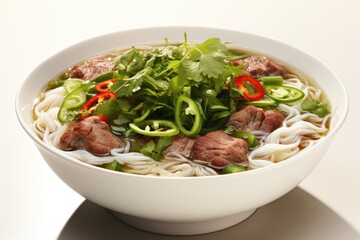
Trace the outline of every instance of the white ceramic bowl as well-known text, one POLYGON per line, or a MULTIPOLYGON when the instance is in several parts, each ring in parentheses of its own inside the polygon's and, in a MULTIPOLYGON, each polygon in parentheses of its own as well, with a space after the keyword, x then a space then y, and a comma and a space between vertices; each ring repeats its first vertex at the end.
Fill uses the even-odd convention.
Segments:
POLYGON ((38 66, 23 83, 18 93, 16 101, 16 108, 18 119, 25 130, 35 143, 43 157, 55 173, 68 185, 77 192, 89 200, 113 211, 119 218, 128 223, 139 228, 159 233, 184 235, 205 233, 223 229, 238 223, 250 216, 256 209, 280 197, 298 185, 314 168, 323 156, 345 119, 348 108, 348 101, 345 89, 334 73, 330 69, 313 57, 302 51, 280 42, 259 36, 241 32, 219 29, 192 27, 159 27, 118 32, 83 41, 67 48, 51 57, 38 66), (201 42, 210 37, 218 37, 223 41, 231 42, 245 49, 262 53, 274 57, 295 68, 315 81, 324 91, 329 98, 333 113, 329 134, 314 146, 287 160, 274 165, 238 174, 204 177, 164 177, 142 176, 110 171, 81 162, 49 147, 39 139, 32 129, 32 119, 31 106, 33 101, 50 79, 69 66, 92 55, 127 46, 162 42, 165 36, 171 41, 182 41, 184 31, 192 42, 201 42))

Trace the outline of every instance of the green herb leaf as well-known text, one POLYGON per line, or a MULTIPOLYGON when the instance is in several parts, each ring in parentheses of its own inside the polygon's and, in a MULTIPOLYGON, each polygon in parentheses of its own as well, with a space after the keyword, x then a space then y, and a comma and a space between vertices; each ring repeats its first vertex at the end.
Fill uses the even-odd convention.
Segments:
MULTIPOLYGON (((180 63, 180 60, 172 60, 172 62, 171 60, 163 71, 164 72, 168 72, 170 70, 176 71, 180 63)), ((158 74, 160 75, 163 73, 158 74)))
POLYGON ((212 53, 203 54, 200 59, 199 66, 199 70, 201 74, 210 78, 217 78, 224 73, 224 72, 226 68, 226 64, 224 61, 224 55, 220 53, 216 52, 212 52, 212 53))
POLYGON ((204 54, 212 52, 221 52, 229 54, 231 53, 221 41, 219 38, 211 37, 213 38, 210 38, 198 46, 196 47, 204 54))
POLYGON ((120 113, 117 119, 114 120, 114 125, 119 126, 123 125, 127 124, 126 125, 131 122, 133 122, 133 119, 130 119, 125 116, 121 113, 120 113))
POLYGON ((106 116, 111 119, 113 119, 117 117, 120 112, 120 108, 119 101, 115 99, 112 98, 104 101, 96 107, 95 112, 94 110, 95 115, 99 115, 106 116))
POLYGON ((119 107, 122 112, 128 112, 130 110, 131 106, 130 102, 129 101, 129 100, 122 98, 120 99, 118 99, 119 107))
POLYGON ((143 82, 146 77, 147 79, 147 74, 149 73, 150 69, 147 68, 142 70, 137 73, 132 77, 123 79, 123 80, 115 82, 110 88, 110 90, 114 92, 120 97, 124 97, 131 96, 132 94, 140 89, 143 82))
POLYGON ((156 144, 157 150, 161 153, 168 147, 172 144, 172 137, 161 137, 157 142, 156 144))
POLYGON ((133 48, 129 50, 119 57, 115 59, 114 63, 117 65, 120 72, 129 76, 132 76, 142 69, 143 69, 147 61, 146 54, 145 54, 138 49, 134 47, 131 47, 133 48))
POLYGON ((309 111, 307 112, 313 113, 322 118, 329 114, 330 112, 328 107, 327 104, 320 102, 314 99, 310 99, 305 101, 304 101, 301 106, 301 108, 305 111, 309 111))
POLYGON ((155 160, 158 161, 163 158, 163 154, 162 153, 166 148, 172 144, 172 137, 162 137, 156 142, 153 140, 144 145, 140 151, 140 152, 146 156, 150 157, 155 160))
POLYGON ((194 85, 198 85, 203 79, 203 78, 200 73, 199 68, 199 62, 197 62, 189 60, 184 60, 180 65, 178 71, 179 76, 178 77, 178 84, 185 85, 191 80, 195 82, 194 85))
POLYGON ((157 91, 166 91, 168 89, 169 85, 167 81, 157 80, 147 75, 146 74, 143 78, 144 79, 143 85, 144 83, 145 87, 149 87, 157 91))
POLYGON ((153 158, 155 160, 153 156, 154 154, 154 152, 156 156, 158 153, 155 153, 155 151, 156 147, 156 143, 152 140, 150 141, 144 145, 140 151, 140 152, 146 156, 153 158))

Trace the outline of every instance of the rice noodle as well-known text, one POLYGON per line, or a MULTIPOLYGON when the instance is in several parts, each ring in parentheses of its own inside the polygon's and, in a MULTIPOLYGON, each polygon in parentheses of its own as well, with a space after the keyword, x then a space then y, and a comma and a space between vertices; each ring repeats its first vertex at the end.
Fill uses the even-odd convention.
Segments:
POLYGON ((325 135, 328 130, 328 123, 331 116, 330 114, 324 118, 321 118, 314 114, 301 111, 301 103, 309 96, 316 100, 320 100, 321 94, 321 90, 320 90, 308 85, 306 81, 299 79, 296 75, 292 75, 284 81, 284 85, 295 87, 302 90, 304 92, 305 96, 302 101, 296 103, 290 106, 285 104, 279 104, 278 110, 284 113, 286 116, 281 127, 277 129, 262 139, 261 146, 251 152, 248 157, 249 165, 251 169, 259 168, 273 164, 277 162, 283 161, 293 156, 305 148, 311 147, 325 135))
POLYGON ((94 165, 100 165, 111 162, 115 160, 121 164, 126 172, 137 174, 146 175, 171 176, 203 176, 214 175, 218 174, 211 168, 197 164, 187 159, 176 153, 170 153, 161 161, 156 161, 151 158, 136 152, 120 153, 123 149, 119 150, 111 150, 111 156, 96 156, 84 150, 80 150, 65 152, 68 155, 86 163, 94 165))
POLYGON ((33 111, 36 118, 33 124, 34 131, 40 136, 44 142, 50 146, 57 148, 59 147, 59 140, 61 136, 69 127, 69 123, 62 124, 58 121, 57 116, 60 106, 62 102, 66 95, 65 89, 63 87, 59 87, 54 89, 47 92, 41 96, 39 101, 34 107, 33 111))

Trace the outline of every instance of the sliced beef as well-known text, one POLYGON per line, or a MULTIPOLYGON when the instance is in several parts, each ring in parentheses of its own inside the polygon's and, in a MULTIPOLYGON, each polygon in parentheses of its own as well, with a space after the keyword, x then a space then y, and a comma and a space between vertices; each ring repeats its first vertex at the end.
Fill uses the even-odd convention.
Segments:
POLYGON ((232 114, 228 122, 228 125, 231 126, 240 131, 248 131, 246 132, 258 131, 258 130, 266 132, 271 132, 281 126, 284 119, 284 117, 279 111, 275 110, 264 111, 263 109, 252 106, 247 106, 239 111, 232 114))
POLYGON ((175 152, 179 153, 185 157, 189 158, 190 156, 191 151, 195 141, 195 139, 189 138, 181 134, 177 134, 173 139, 173 140, 172 144, 162 153, 165 154, 165 155, 170 152, 175 152))
POLYGON ((193 145, 191 156, 194 160, 202 160, 208 162, 213 166, 222 167, 229 163, 234 163, 246 162, 247 160, 248 147, 246 142, 242 139, 232 137, 228 135, 222 131, 218 130, 209 133, 196 139, 193 145))
POLYGON ((263 109, 252 106, 247 106, 239 111, 232 114, 228 122, 228 125, 233 127, 238 130, 245 131, 249 132, 259 130, 265 118, 264 110, 263 109))
POLYGON ((275 110, 268 110, 270 111, 265 111, 265 118, 262 123, 260 129, 261 131, 268 132, 272 132, 281 126, 284 119, 284 117, 279 111, 275 110))
POLYGON ((107 123, 94 116, 95 117, 90 117, 77 123, 77 124, 63 134, 60 138, 60 146, 62 150, 82 149, 86 150, 91 153, 99 155, 109 154, 110 150, 112 149, 124 147, 125 144, 111 133, 109 127, 107 123))
POLYGON ((255 77, 268 76, 283 75, 285 71, 284 67, 283 67, 268 59, 267 57, 263 56, 251 56, 239 61, 238 63, 243 65, 243 71, 250 72, 251 76, 255 77))
POLYGON ((102 57, 96 58, 86 61, 81 64, 75 66, 71 69, 70 76, 73 78, 79 78, 85 80, 90 80, 95 78, 98 76, 113 70, 115 70, 115 66, 112 62, 112 60, 110 56, 108 57, 102 57))

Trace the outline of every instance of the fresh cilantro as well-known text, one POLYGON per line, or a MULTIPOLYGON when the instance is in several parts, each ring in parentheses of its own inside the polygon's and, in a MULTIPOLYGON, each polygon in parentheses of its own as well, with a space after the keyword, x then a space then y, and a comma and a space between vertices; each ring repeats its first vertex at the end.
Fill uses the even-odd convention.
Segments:
POLYGON ((124 74, 129 76, 133 76, 139 71, 144 68, 147 59, 146 58, 146 54, 134 47, 131 48, 131 49, 126 52, 122 55, 115 59, 114 63, 117 65, 120 72, 124 74))
POLYGON ((224 53, 228 55, 231 53, 221 41, 219 38, 213 38, 215 37, 211 38, 210 38, 198 46, 197 48, 204 54, 212 52, 220 52, 224 53))
POLYGON ((118 116, 118 118, 114 120, 112 124, 110 126, 111 131, 115 134, 118 135, 125 137, 130 137, 134 135, 135 134, 129 127, 129 123, 133 122, 134 116, 133 117, 129 117, 129 116, 122 113, 121 112, 118 116))
POLYGON ((111 129, 114 134, 121 135, 125 137, 129 137, 132 133, 131 129, 130 129, 128 124, 132 122, 137 116, 137 115, 128 99, 122 98, 117 100, 118 102, 118 109, 119 113, 110 126, 111 129))
POLYGON ((173 61, 169 61, 168 65, 165 68, 161 69, 161 71, 155 75, 157 78, 162 77, 166 74, 168 74, 165 76, 168 76, 174 72, 177 72, 177 69, 181 62, 180 60, 171 60, 173 61))
POLYGON ((154 160, 158 160, 160 159, 155 159, 154 155, 155 156, 159 156, 157 155, 160 153, 156 152, 155 153, 156 145, 155 141, 152 140, 147 143, 141 148, 140 152, 146 156, 153 158, 154 160))
POLYGON ((133 119, 130 118, 121 113, 120 113, 118 117, 118 118, 113 121, 113 125, 118 126, 119 126, 133 122, 133 119))
POLYGON ((144 78, 143 82, 144 86, 152 89, 158 91, 166 91, 168 89, 169 83, 166 81, 160 80, 156 80, 153 78, 147 75, 144 78))
POLYGON ((190 60, 184 60, 180 65, 178 69, 178 83, 176 84, 183 86, 188 85, 190 81, 193 81, 192 85, 198 86, 201 81, 203 80, 203 76, 200 74, 199 67, 199 62, 197 62, 190 60))
POLYGON ((94 111, 95 115, 99 115, 106 116, 110 119, 113 119, 117 117, 120 112, 120 107, 119 100, 112 98, 107 100, 106 100, 99 104, 94 111))
POLYGON ((153 140, 150 141, 144 145, 140 151, 140 152, 146 156, 150 157, 155 160, 158 161, 162 159, 163 158, 163 154, 162 153, 166 148, 172 144, 172 137, 162 137, 156 142, 153 140))
POLYGON ((147 78, 147 75, 150 70, 151 69, 143 69, 137 73, 132 77, 123 79, 120 81, 115 82, 111 87, 110 89, 114 92, 120 97, 124 97, 131 96, 134 92, 138 91, 141 87, 140 87, 145 78, 147 78))
POLYGON ((199 67, 198 69, 202 75, 206 76, 210 78, 214 78, 216 79, 223 74, 226 69, 226 65, 224 61, 224 55, 217 52, 213 52, 211 53, 203 54, 200 59, 199 63, 199 67))
POLYGON ((119 105, 120 110, 123 112, 127 112, 131 109, 131 105, 129 101, 129 100, 123 98, 119 98, 121 99, 118 99, 119 105))
POLYGON ((329 114, 330 112, 328 107, 327 104, 320 102, 314 99, 310 99, 305 101, 304 101, 301 106, 302 110, 307 111, 316 115, 322 118, 329 114))
POLYGON ((144 88, 140 90, 142 91, 138 91, 133 95, 135 99, 142 99, 148 97, 153 97, 157 99, 158 98, 162 96, 166 95, 166 91, 159 91, 159 92, 151 90, 152 89, 146 88, 144 88))
MULTIPOLYGON (((235 56, 219 38, 210 38, 200 44, 188 42, 185 33, 183 44, 167 45, 151 50, 144 50, 133 47, 113 60, 117 70, 101 75, 95 82, 113 78, 119 79, 110 86, 110 90, 117 94, 119 100, 107 100, 97 106, 95 114, 107 115, 111 117, 110 127, 113 132, 122 136, 127 136, 134 134, 128 125, 136 119, 174 119, 174 108, 176 100, 179 95, 185 95, 194 99, 201 107, 204 120, 204 126, 211 128, 218 125, 222 125, 236 106, 230 98, 235 96, 230 87, 230 92, 224 87, 231 86, 231 79, 235 76, 242 75, 241 66, 234 66, 231 62, 235 56), (145 110, 137 106, 148 106, 145 110), (211 94, 203 94, 203 92, 211 92, 211 94)), ((156 159, 161 158, 160 144, 165 140, 161 140, 147 144, 142 151, 156 159)))

